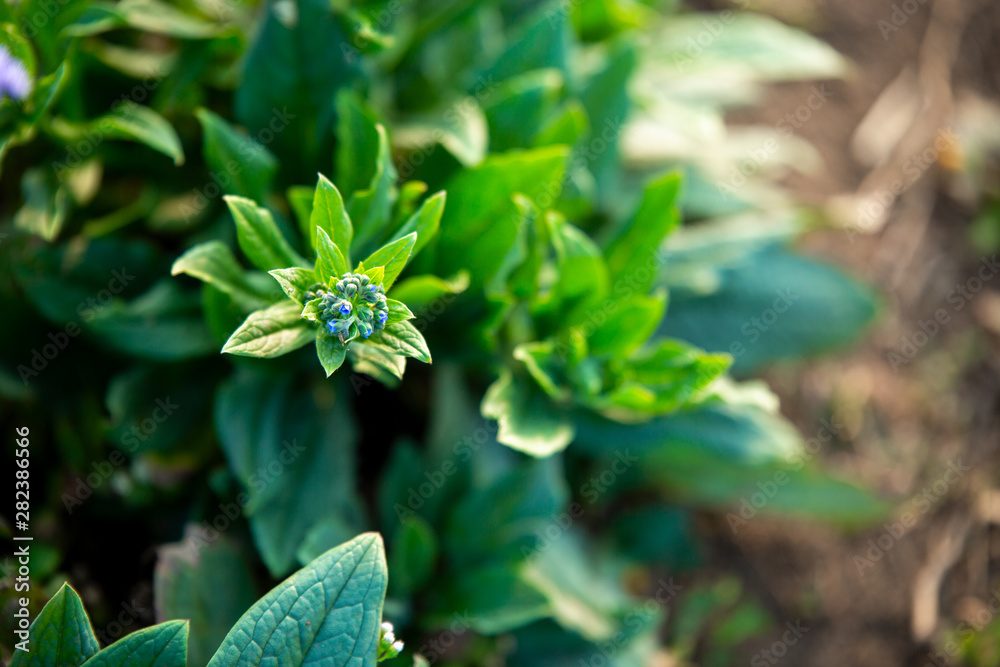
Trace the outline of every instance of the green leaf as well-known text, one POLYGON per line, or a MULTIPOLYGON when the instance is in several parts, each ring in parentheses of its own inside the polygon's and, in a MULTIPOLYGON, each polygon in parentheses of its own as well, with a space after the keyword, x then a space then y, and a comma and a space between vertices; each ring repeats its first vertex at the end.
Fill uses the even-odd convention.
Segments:
POLYGON ((336 100, 338 148, 335 155, 337 181, 340 191, 349 195, 366 188, 372 181, 376 173, 376 162, 379 150, 379 135, 376 129, 378 118, 354 90, 345 89, 338 92, 336 100))
POLYGON ((535 457, 546 457, 564 449, 574 439, 574 428, 570 419, 556 410, 546 396, 528 383, 517 380, 506 370, 487 390, 482 402, 481 410, 484 417, 497 420, 499 425, 497 440, 512 448, 535 457))
POLYGON ((320 328, 315 335, 317 356, 326 372, 326 376, 329 377, 342 365, 347 351, 345 347, 339 339, 320 328))
POLYGON ((251 667, 274 664, 296 667, 320 663, 335 667, 374 666, 387 581, 387 567, 381 537, 373 533, 367 533, 327 552, 275 588, 251 608, 234 627, 210 663, 208 667, 251 667))
POLYGON ((15 213, 14 222, 15 226, 40 237, 47 241, 53 241, 59 234, 63 227, 71 209, 71 197, 67 188, 59 183, 49 170, 38 168, 31 168, 26 171, 20 184, 25 204, 15 213))
POLYGON ((852 342, 875 317, 879 303, 872 291, 831 265, 795 254, 777 245, 759 251, 744 253, 732 261, 721 263, 704 260, 687 261, 697 250, 670 252, 664 260, 670 265, 683 263, 689 276, 701 272, 712 280, 706 285, 690 284, 678 275, 665 282, 671 294, 671 306, 659 329, 661 334, 687 341, 706 350, 724 352, 734 356, 734 372, 745 374, 774 361, 801 358, 841 347, 852 342))
POLYGON ((589 237, 581 230, 567 223, 559 216, 551 214, 546 217, 553 246, 556 250, 558 271, 556 279, 547 297, 538 301, 534 306, 534 312, 545 330, 552 332, 565 330, 578 324, 583 324, 593 327, 606 313, 605 301, 609 290, 607 268, 599 249, 589 237))
POLYGON ((413 276, 395 284, 391 293, 393 297, 418 309, 426 307, 439 300, 460 294, 468 288, 469 284, 468 272, 461 271, 455 276, 447 280, 434 275, 427 275, 413 276))
POLYGON ((386 322, 386 326, 403 321, 413 319, 414 315, 405 304, 394 299, 386 299, 388 310, 388 318, 386 322))
POLYGON ((68 584, 64 584, 48 602, 29 627, 30 644, 33 650, 29 652, 15 650, 12 655, 10 667, 78 667, 98 652, 99 644, 79 596, 68 584))
POLYGON ((389 222, 393 203, 393 191, 397 177, 397 173, 392 161, 391 148, 385 128, 381 125, 376 125, 378 137, 378 151, 375 171, 368 189, 354 192, 349 207, 350 217, 355 227, 354 244, 362 253, 382 235, 389 222))
POLYGON ((437 540, 430 525, 417 515, 404 518, 391 543, 388 565, 390 575, 389 579, 393 590, 405 595, 417 590, 427 581, 432 573, 438 553, 437 540))
POLYGON ((417 232, 412 232, 405 236, 384 246, 367 257, 363 263, 368 267, 384 267, 384 272, 381 284, 385 290, 389 289, 408 261, 417 239, 417 232))
POLYGON ((120 111, 96 119, 90 123, 90 131, 100 131, 108 139, 126 139, 139 142, 173 159, 175 165, 183 164, 184 156, 179 137, 171 124, 152 109, 128 101, 120 111))
POLYGON ((627 40, 611 42, 604 65, 585 82, 579 97, 585 108, 590 122, 592 136, 601 137, 603 150, 589 150, 583 156, 592 172, 598 186, 599 199, 603 206, 613 206, 621 188, 621 175, 618 145, 631 106, 628 86, 638 65, 639 56, 637 47, 627 40))
POLYGON ((468 270, 472 285, 483 285, 500 266, 507 250, 514 242, 521 219, 521 212, 512 199, 516 193, 523 193, 544 209, 554 203, 560 191, 568 153, 564 147, 546 147, 529 151, 513 151, 500 155, 491 156, 478 167, 460 172, 447 183, 448 204, 442 218, 436 257, 438 275, 453 275, 462 269, 468 270))
POLYGON ((289 353, 309 343, 315 337, 315 330, 301 316, 301 307, 297 303, 290 301, 283 301, 264 309, 252 313, 239 328, 229 338, 222 350, 223 353, 262 358, 272 358, 289 353))
POLYGON ((336 280, 349 271, 349 265, 340 247, 334 242, 322 227, 314 227, 314 239, 317 258, 315 272, 319 281, 325 284, 332 279, 336 280))
POLYGON ((363 269, 363 263, 360 263, 359 268, 363 274, 368 276, 373 284, 380 285, 384 278, 385 270, 383 266, 379 266, 368 269, 363 269))
POLYGON ((311 242, 314 249, 319 250, 316 234, 317 226, 325 231, 343 254, 346 266, 350 264, 350 251, 353 235, 353 228, 340 193, 334 185, 320 173, 316 187, 310 216, 311 242))
POLYGON ((392 351, 407 357, 411 357, 426 363, 431 363, 431 355, 422 334, 408 321, 399 321, 388 325, 384 329, 369 338, 369 342, 383 346, 392 351))
POLYGON ((253 538, 262 559, 273 576, 284 576, 295 562, 297 550, 313 528, 333 515, 354 527, 360 523, 354 482, 356 429, 350 407, 334 383, 304 381, 302 376, 280 371, 268 364, 268 368, 258 369, 253 366, 242 368, 220 387, 216 396, 214 415, 216 431, 233 474, 247 490, 242 512, 248 517, 253 538))
POLYGON ((213 536, 203 528, 192 524, 187 527, 185 539, 180 542, 159 547, 153 582, 157 620, 186 617, 191 623, 188 641, 188 667, 204 667, 221 644, 230 629, 240 617, 256 600, 254 578, 247 560, 238 548, 225 536, 213 536))
POLYGON ((84 663, 85 667, 186 667, 187 656, 188 620, 174 620, 139 630, 130 634, 99 652, 84 663))
POLYGON ((594 355, 625 356, 646 342, 662 319, 666 308, 666 295, 661 291, 659 295, 647 296, 641 293, 619 302, 604 322, 596 327, 588 338, 589 352, 594 355))
POLYGON ((395 388, 405 373, 406 358, 377 345, 371 345, 354 341, 348 346, 347 351, 354 371, 369 375, 388 387, 395 388))
POLYGON ((281 233, 268 210, 258 206, 252 200, 228 194, 225 199, 235 221, 239 246, 250 261, 259 268, 265 271, 296 266, 306 266, 305 260, 295 252, 281 233))
POLYGON ((524 581, 507 563, 462 571, 444 581, 440 595, 443 601, 440 622, 447 625, 448 619, 453 618, 455 609, 461 609, 463 616, 475 632, 490 636, 509 632, 550 616, 552 610, 547 599, 532 586, 524 581))
POLYGON ((220 241, 209 241, 192 247, 175 260, 171 268, 171 275, 187 274, 215 287, 230 296, 234 301, 248 309, 260 308, 267 305, 265 295, 256 290, 248 280, 245 272, 239 264, 229 247, 220 241))
POLYGON ((292 210, 303 239, 308 242, 311 240, 314 226, 311 223, 311 214, 316 188, 307 186, 291 186, 286 192, 286 197, 292 210))
POLYGON ((298 303, 305 304, 305 293, 318 281, 314 272, 303 268, 293 267, 286 269, 273 269, 269 273, 279 284, 286 295, 298 303))
POLYGON ((157 360, 170 361, 213 354, 218 348, 204 322, 199 296, 185 291, 174 280, 164 279, 157 283, 141 296, 128 303, 115 300, 97 312, 87 327, 99 344, 133 356, 157 360))
POLYGON ((212 172, 220 176, 219 184, 225 193, 246 197, 261 202, 270 194, 278 168, 277 160, 264 145, 238 131, 223 119, 204 108, 196 110, 195 114, 202 126, 204 134, 203 152, 206 163, 212 172), (221 177, 226 177, 222 183, 221 177))
POLYGON ((490 151, 497 152, 528 146, 541 129, 545 120, 553 113, 563 93, 563 79, 558 71, 549 69, 531 71, 506 81, 485 100, 485 112, 489 127, 490 151))
POLYGON ((446 191, 441 191, 427 198, 420 207, 400 228, 393 236, 391 241, 396 241, 413 232, 417 234, 416 241, 411 252, 411 256, 415 256, 431 241, 438 231, 444 210, 446 198, 446 191))
POLYGON ((644 295, 657 276, 660 246, 664 238, 678 225, 679 215, 677 204, 681 182, 679 174, 671 173, 651 183, 647 186, 637 211, 607 248, 605 255, 611 280, 618 294, 622 290, 627 290, 629 294, 644 295))
POLYGON ((393 141, 395 147, 420 153, 429 153, 436 144, 440 145, 465 167, 472 167, 480 163, 486 156, 488 147, 488 129, 485 117, 475 98, 470 97, 455 101, 444 108, 414 117, 407 118, 405 122, 393 125, 393 141))
POLYGON ((253 135, 270 133, 273 138, 268 147, 283 159, 284 166, 298 179, 311 178, 332 152, 333 124, 336 114, 332 101, 338 91, 348 86, 359 74, 350 44, 332 5, 325 0, 296 0, 288 3, 268 3, 265 9, 266 15, 254 41, 247 51, 241 86, 235 91, 234 106, 235 117, 253 135))

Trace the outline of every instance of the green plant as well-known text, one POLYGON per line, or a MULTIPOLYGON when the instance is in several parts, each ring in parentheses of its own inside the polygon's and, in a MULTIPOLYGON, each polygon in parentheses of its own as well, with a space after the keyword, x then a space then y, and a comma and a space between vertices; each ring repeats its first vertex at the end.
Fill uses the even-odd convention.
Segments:
MULTIPOLYGON (((395 640, 391 624, 381 622, 387 575, 383 545, 378 534, 365 534, 326 552, 280 584, 250 608, 230 630, 208 665, 259 665, 278 660, 287 665, 305 665, 319 660, 336 665, 371 665, 397 656, 403 645, 395 640)), ((78 594, 65 583, 30 624, 30 640, 23 645, 32 647, 13 654, 12 666, 55 665, 74 667, 186 667, 189 621, 170 621, 140 630, 102 649, 78 594)))
MULTIPOLYGON (((517 638, 516 664, 568 665, 615 645, 614 665, 634 665, 655 655, 668 603, 647 607, 649 591, 624 586, 627 571, 697 567, 701 550, 694 513, 739 510, 762 484, 783 481, 762 510, 854 525, 882 516, 882 501, 808 463, 802 437, 781 417, 774 394, 749 376, 768 363, 795 360, 847 344, 873 318, 877 301, 865 286, 791 248, 809 219, 762 168, 741 186, 721 187, 759 136, 725 128, 724 112, 746 103, 764 82, 839 76, 844 62, 824 44, 762 15, 740 13, 697 55, 686 54, 687 38, 705 19, 662 1, 334 3, 310 0, 249 3, 67 0, 52 18, 41 0, 0 5, 0 36, 33 76, 33 93, 0 101, 1 294, 12 326, 0 329, 0 389, 15 419, 39 431, 33 456, 55 462, 37 509, 55 536, 33 574, 36 607, 80 558, 120 597, 149 545, 164 545, 153 584, 163 617, 204 617, 190 628, 192 667, 207 664, 249 594, 256 598, 255 562, 277 579, 365 530, 380 529, 388 541, 389 605, 408 637, 447 630, 464 636, 451 657, 475 665, 505 654, 504 634, 517 638), (90 525, 121 522, 136 538, 108 557, 88 551, 90 525), (174 557, 182 533, 227 532, 190 560, 174 557), (791 287, 796 295, 765 331, 753 324, 791 287), (205 582, 226 579, 217 596, 198 595, 205 582)), ((772 165, 792 163, 809 150, 789 135, 772 165)), ((445 653, 417 641, 405 652, 440 660, 445 653)))

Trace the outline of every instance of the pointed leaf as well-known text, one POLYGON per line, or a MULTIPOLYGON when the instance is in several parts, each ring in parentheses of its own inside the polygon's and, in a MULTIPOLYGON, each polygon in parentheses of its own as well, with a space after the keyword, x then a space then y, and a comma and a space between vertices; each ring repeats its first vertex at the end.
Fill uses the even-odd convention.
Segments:
POLYGON ((315 273, 307 269, 296 267, 285 269, 276 269, 268 272, 279 284, 287 296, 300 304, 305 304, 305 293, 317 280, 315 273))
POLYGON ((252 313, 239 328, 229 338, 222 350, 223 353, 262 358, 273 358, 293 351, 309 343, 315 335, 312 327, 301 316, 301 307, 293 301, 283 301, 266 309, 252 313))
POLYGON ((315 272, 320 283, 326 283, 331 279, 337 279, 349 271, 349 265, 340 247, 333 241, 325 230, 320 227, 314 227, 314 239, 317 258, 315 272))
POLYGON ((389 387, 397 386, 405 373, 406 358, 391 352, 383 347, 355 342, 349 346, 348 352, 354 372, 367 374, 389 387))
POLYGON ((288 667, 321 664, 331 667, 373 667, 380 633, 379 627, 387 581, 387 569, 381 536, 367 533, 327 552, 275 588, 251 608, 234 627, 210 663, 208 667, 256 667, 261 666, 288 667))
POLYGON ((431 356, 426 343, 421 333, 408 321, 400 321, 388 325, 381 331, 370 337, 370 342, 381 345, 401 355, 411 357, 426 363, 431 363, 431 356))
POLYGON ((84 663, 84 667, 186 667, 187 656, 188 620, 174 620, 136 631, 102 650, 84 663))
POLYGON ((365 265, 371 267, 384 267, 384 275, 382 281, 383 288, 388 290, 407 263, 417 239, 417 233, 413 232, 373 252, 369 257, 364 260, 365 265))
POLYGON ((250 261, 256 266, 264 271, 295 266, 306 266, 305 260, 296 253, 281 233, 268 210, 243 197, 233 196, 225 196, 225 200, 235 221, 239 246, 250 261))
POLYGON ((32 651, 28 652, 17 650, 13 652, 10 667, 78 667, 99 651, 99 644, 78 594, 68 584, 64 584, 48 602, 29 627, 32 651))
POLYGON ((320 329, 316 334, 316 341, 317 355, 326 373, 328 378, 342 365, 346 354, 346 349, 339 339, 320 329))
POLYGON ((230 177, 226 183, 219 183, 226 193, 261 201, 269 194, 278 168, 278 161, 264 145, 239 131, 219 116, 205 109, 198 109, 195 114, 202 126, 204 135, 203 153, 207 164, 212 172, 230 177))
POLYGON ((413 319, 414 315, 406 305, 399 301, 392 299, 387 299, 388 317, 386 325, 388 325, 407 320, 413 319))
POLYGON ((411 257, 417 255, 424 246, 437 234, 445 207, 446 193, 441 191, 426 199, 421 206, 394 235, 391 240, 395 241, 412 232, 416 232, 417 238, 411 253, 411 257))
POLYGON ((674 172, 655 181, 647 186, 637 211, 625 227, 612 242, 605 253, 612 285, 624 280, 637 294, 645 294, 656 277, 659 249, 664 238, 677 226, 679 219, 677 204, 680 187, 680 176, 674 172))
POLYGON ((311 241, 314 248, 317 250, 316 227, 323 229, 342 252, 349 266, 349 252, 353 236, 353 229, 351 221, 347 214, 342 196, 335 186, 324 176, 320 173, 314 196, 310 218, 310 227, 312 231, 311 241))
POLYGON ((174 262, 171 269, 171 275, 187 274, 211 285, 232 297, 239 305, 254 309, 266 306, 265 295, 256 290, 247 278, 247 275, 228 246, 220 241, 209 241, 192 247, 174 262))

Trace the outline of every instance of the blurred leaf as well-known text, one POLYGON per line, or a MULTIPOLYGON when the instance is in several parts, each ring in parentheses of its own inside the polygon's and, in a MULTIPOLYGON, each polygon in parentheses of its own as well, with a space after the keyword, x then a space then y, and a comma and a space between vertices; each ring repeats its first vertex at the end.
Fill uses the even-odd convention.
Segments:
POLYGON ((574 428, 572 422, 553 407, 545 396, 531 383, 518 380, 506 372, 488 388, 482 402, 482 413, 485 418, 497 419, 499 426, 497 439, 507 446, 535 457, 546 457, 564 449, 574 438, 574 428))
POLYGON ((213 178, 226 194, 243 196, 257 201, 264 201, 270 192, 278 169, 277 160, 261 143, 239 132, 223 119, 206 109, 198 109, 195 114, 202 126, 204 134, 203 154, 207 165, 211 171, 213 178))
POLYGON ((249 520, 255 543, 270 572, 275 576, 286 574, 294 562, 299 545, 314 526, 332 514, 353 521, 356 515, 353 479, 355 430, 351 414, 341 397, 319 392, 288 375, 274 376, 241 369, 228 381, 220 386, 215 403, 215 426, 231 469, 247 490, 249 498, 243 509, 249 520))
MULTIPOLYGON (((721 265, 710 265, 719 283, 702 287, 666 283, 671 292, 671 306, 659 329, 660 334, 682 339, 710 351, 722 351, 734 356, 734 369, 742 375, 771 362, 808 356, 847 344, 853 341, 877 313, 877 300, 871 291, 832 266, 794 254, 775 245, 721 265)), ((683 261, 683 251, 666 256, 665 262, 683 261)))
POLYGON ((188 667, 204 667, 221 644, 230 629, 256 599, 254 580, 248 563, 239 550, 225 536, 211 540, 205 530, 189 524, 183 541, 159 547, 153 582, 157 620, 186 617, 191 623, 188 647, 188 667))

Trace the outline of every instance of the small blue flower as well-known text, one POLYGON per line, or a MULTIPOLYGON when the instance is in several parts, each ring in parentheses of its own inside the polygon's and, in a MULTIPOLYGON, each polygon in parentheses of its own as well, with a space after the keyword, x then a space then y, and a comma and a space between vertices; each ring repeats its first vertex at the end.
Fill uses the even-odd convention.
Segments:
POLYGON ((31 90, 31 79, 26 67, 21 61, 13 57, 5 47, 0 44, 0 101, 4 97, 8 97, 14 100, 23 100, 31 90))
POLYGON ((376 293, 378 289, 377 285, 372 284, 368 286, 368 291, 371 293, 376 293))
POLYGON ((342 301, 338 308, 339 312, 345 315, 350 314, 352 310, 352 306, 350 302, 342 301))
POLYGON ((372 327, 365 325, 365 326, 364 330, 360 333, 362 333, 363 337, 368 338, 373 332, 373 331, 372 327))
POLYGON ((384 325, 386 322, 388 317, 386 312, 379 312, 378 315, 378 319, 380 323, 384 325))

